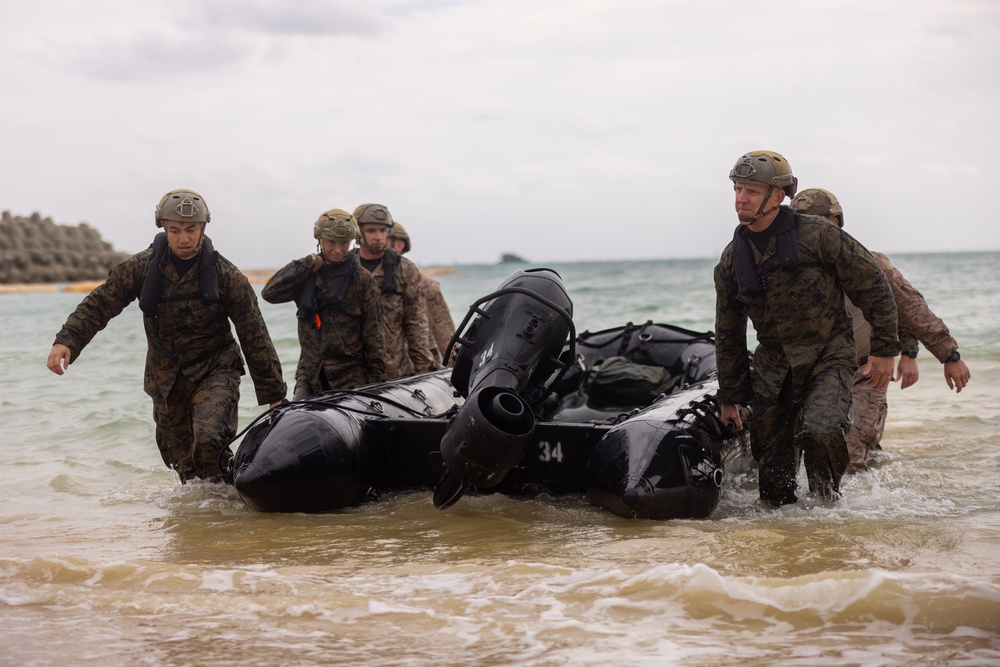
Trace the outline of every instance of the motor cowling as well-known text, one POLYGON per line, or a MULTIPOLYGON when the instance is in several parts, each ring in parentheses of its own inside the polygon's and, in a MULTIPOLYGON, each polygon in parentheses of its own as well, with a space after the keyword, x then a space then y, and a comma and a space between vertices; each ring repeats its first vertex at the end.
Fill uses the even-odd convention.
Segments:
POLYGON ((558 274, 550 269, 533 269, 515 272, 496 291, 473 304, 456 337, 461 346, 452 375, 452 385, 468 400, 450 422, 441 443, 441 454, 447 469, 435 492, 434 503, 437 508, 448 507, 460 498, 470 486, 490 487, 498 484, 520 459, 527 444, 533 440, 535 418, 532 405, 549 394, 545 383, 561 366, 559 356, 568 337, 573 341, 572 303, 558 274))

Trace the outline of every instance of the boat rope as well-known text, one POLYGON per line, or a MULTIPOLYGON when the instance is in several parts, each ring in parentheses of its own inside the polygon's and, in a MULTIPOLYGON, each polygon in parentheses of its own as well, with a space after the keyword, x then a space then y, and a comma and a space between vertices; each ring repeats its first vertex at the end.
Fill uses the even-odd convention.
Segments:
MULTIPOLYGON (((316 395, 321 398, 314 397, 292 403, 321 404, 325 406, 330 405, 334 399, 338 399, 344 396, 353 396, 373 399, 393 406, 408 412, 414 416, 420 417, 424 417, 425 413, 415 409, 405 404, 383 395, 370 392, 355 390, 333 390, 316 395)), ((353 412, 359 412, 376 416, 382 413, 365 413, 359 410, 338 405, 334 407, 340 407, 353 412)))
POLYGON ((619 339, 629 337, 636 330, 642 331, 649 326, 656 326, 690 336, 683 339, 665 339, 655 338, 652 334, 642 333, 642 342, 653 343, 660 345, 688 345, 694 342, 714 342, 715 338, 714 332, 697 332, 674 325, 658 323, 649 320, 639 327, 630 322, 623 327, 617 327, 595 332, 587 330, 580 334, 577 340, 577 345, 592 349, 605 347, 619 339), (612 332, 617 332, 614 336, 592 343, 591 339, 603 336, 612 332))
POLYGON ((712 396, 706 396, 678 410, 670 422, 677 423, 684 422, 686 417, 691 416, 691 422, 709 432, 714 436, 724 438, 729 436, 718 415, 718 400, 712 396))
POLYGON ((347 412, 375 417, 385 417, 384 413, 373 409, 363 409, 332 403, 333 400, 346 396, 354 396, 364 398, 368 398, 391 405, 407 412, 414 416, 424 418, 428 417, 423 412, 413 409, 405 404, 382 395, 369 392, 354 390, 335 390, 317 394, 322 398, 311 398, 292 401, 285 400, 280 404, 260 414, 230 440, 223 452, 243 436, 248 431, 264 418, 270 416, 272 412, 280 412, 299 405, 315 405, 347 412))

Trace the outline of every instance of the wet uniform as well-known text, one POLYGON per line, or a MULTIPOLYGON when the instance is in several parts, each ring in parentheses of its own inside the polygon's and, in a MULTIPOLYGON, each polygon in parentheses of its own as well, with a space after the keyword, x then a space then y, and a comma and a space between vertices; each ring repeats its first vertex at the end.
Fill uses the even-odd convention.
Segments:
MULTIPOLYGON (((85 297, 57 335, 54 343, 68 346, 75 361, 92 338, 128 305, 142 296, 144 283, 157 270, 162 289, 153 301, 154 316, 144 313, 143 320, 148 346, 143 388, 153 401, 157 444, 164 463, 178 473, 182 482, 195 477, 206 479, 217 478, 231 456, 228 446, 236 432, 240 376, 246 373, 241 348, 255 385, 257 402, 264 406, 285 399, 286 386, 282 379, 280 364, 257 304, 256 295, 242 271, 220 255, 215 256, 218 301, 206 302, 202 295, 199 262, 189 262, 186 272, 180 276, 169 251, 160 255, 155 267, 152 246, 111 269, 108 280, 85 297), (230 322, 234 325, 241 345, 234 339, 230 322)), ((206 237, 199 258, 211 250, 211 241, 206 237)))
MULTIPOLYGON (((859 368, 854 377, 853 391, 854 411, 854 422, 847 439, 850 456, 849 472, 866 471, 869 452, 880 443, 884 430, 887 413, 887 388, 877 389, 870 385, 860 371, 870 352, 869 339, 871 328, 858 307, 849 301, 847 305, 854 321, 855 339, 859 368)), ((891 287, 898 312, 899 339, 903 350, 917 350, 919 339, 942 364, 958 346, 945 323, 931 311, 923 297, 891 263, 883 253, 871 252, 881 267, 891 287)))
POLYGON ((295 400, 300 400, 328 389, 351 388, 386 379, 386 349, 383 336, 383 300, 371 275, 360 267, 357 255, 350 253, 341 263, 325 263, 315 274, 313 256, 295 260, 275 273, 264 288, 261 296, 270 303, 298 302, 299 306, 298 317, 298 335, 301 351, 296 373, 295 400), (303 294, 310 280, 314 282, 304 300, 303 294))
POLYGON ((770 227, 772 235, 762 253, 751 240, 748 228, 739 227, 733 241, 726 247, 714 272, 717 295, 716 339, 720 388, 717 395, 722 404, 752 404, 754 412, 750 427, 753 456, 759 462, 760 498, 773 504, 794 503, 799 451, 803 452, 810 489, 826 497, 837 497, 841 478, 850 460, 844 436, 851 424, 851 380, 856 367, 852 323, 844 305, 844 292, 865 308, 868 319, 876 324, 871 351, 879 356, 895 356, 899 348, 896 327, 897 314, 888 283, 874 259, 857 241, 822 218, 797 214, 784 205, 770 227), (753 375, 747 355, 747 317, 753 322, 759 344, 753 355, 753 375))

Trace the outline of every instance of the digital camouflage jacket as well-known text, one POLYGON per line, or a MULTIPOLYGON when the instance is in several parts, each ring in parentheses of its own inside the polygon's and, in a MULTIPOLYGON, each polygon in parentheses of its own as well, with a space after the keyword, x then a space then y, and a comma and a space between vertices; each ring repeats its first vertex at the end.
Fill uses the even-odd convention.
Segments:
MULTIPOLYGON (((951 336, 949 328, 938 316, 931 311, 924 298, 892 264, 886 255, 872 251, 871 253, 878 263, 890 284, 896 304, 898 315, 899 338, 902 350, 917 350, 919 346, 918 342, 923 343, 936 358, 943 363, 958 346, 957 341, 951 336)), ((865 357, 869 354, 869 337, 871 329, 860 310, 848 302, 848 309, 854 319, 855 338, 858 359, 865 357)))
POLYGON ((773 224, 784 224, 792 231, 799 263, 779 269, 776 248, 780 234, 772 239, 762 255, 739 229, 733 240, 724 250, 714 272, 717 295, 716 340, 720 388, 716 396, 723 403, 750 403, 755 391, 777 397, 789 374, 793 399, 797 400, 813 376, 835 365, 856 366, 852 321, 845 307, 844 293, 859 305, 872 325, 871 352, 878 356, 895 356, 898 352, 897 313, 888 281, 870 253, 848 234, 820 217, 796 214, 784 206, 773 224), (733 244, 745 242, 752 254, 754 269, 765 277, 763 290, 755 294, 740 293, 733 244), (747 352, 747 318, 753 322, 759 344, 753 356, 753 379, 747 352))
POLYGON ((940 318, 931 311, 925 299, 891 263, 886 255, 876 252, 872 252, 889 281, 896 304, 899 320, 899 337, 903 350, 918 350, 918 339, 943 364, 959 344, 951 335, 948 327, 940 318))
MULTIPOLYGON (((387 379, 395 379, 409 374, 426 372, 437 366, 430 350, 429 341, 430 334, 426 306, 422 297, 421 274, 415 264, 405 257, 398 257, 399 261, 396 271, 396 290, 388 293, 383 285, 385 274, 385 263, 384 259, 371 274, 381 291, 384 311, 383 334, 387 350, 386 363, 387 379)), ((387 249, 386 254, 393 252, 387 249)))
POLYGON ((321 369, 332 389, 354 387, 386 379, 386 349, 383 336, 383 302, 372 276, 360 266, 356 255, 351 254, 340 264, 324 264, 316 274, 312 271, 314 264, 312 256, 294 260, 273 275, 263 290, 262 297, 270 303, 283 303, 293 301, 299 303, 298 320, 298 334, 301 351, 296 373, 295 398, 313 395, 323 390, 320 374, 321 369), (315 285, 314 301, 303 305, 301 298, 309 280, 315 285))
POLYGON ((438 352, 436 359, 440 362, 455 332, 455 326, 450 311, 441 291, 439 283, 428 275, 421 274, 422 294, 426 305, 431 339, 438 352))
MULTIPOLYGON (((279 361, 258 306, 256 295, 244 274, 221 255, 216 256, 219 302, 206 303, 202 300, 197 265, 180 278, 167 252, 159 261, 162 277, 162 290, 155 317, 142 315, 148 344, 144 383, 146 393, 165 401, 179 372, 196 385, 206 378, 221 372, 236 370, 243 376, 245 369, 241 348, 255 386, 258 405, 265 405, 284 399, 286 394, 279 361), (231 322, 235 327, 241 345, 233 338, 231 322)), ((112 268, 106 281, 85 297, 56 336, 55 343, 67 345, 74 361, 93 337, 127 306, 139 298, 154 257, 153 248, 148 248, 112 268)))

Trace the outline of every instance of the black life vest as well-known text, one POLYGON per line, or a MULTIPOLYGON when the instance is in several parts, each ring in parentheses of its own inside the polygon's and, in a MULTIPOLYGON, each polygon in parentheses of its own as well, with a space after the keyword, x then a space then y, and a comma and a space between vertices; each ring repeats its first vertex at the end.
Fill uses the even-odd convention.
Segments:
POLYGON ((800 259, 797 246, 796 230, 800 221, 799 216, 786 206, 782 206, 778 215, 771 224, 777 226, 774 231, 776 259, 770 263, 764 273, 760 271, 755 261, 747 227, 740 225, 735 231, 733 239, 733 247, 735 271, 740 294, 747 295, 756 295, 766 290, 767 282, 770 275, 779 270, 792 270, 800 266, 800 259))
POLYGON ((382 294, 397 294, 399 289, 397 278, 397 271, 401 258, 395 251, 388 249, 384 253, 382 262, 383 270, 383 277, 380 289, 382 294))
MULTIPOLYGON (((383 269, 383 275, 380 290, 383 295, 398 293, 399 289, 397 277, 397 270, 402 258, 394 251, 387 248, 378 263, 371 260, 360 260, 366 263, 370 262, 376 269, 380 262, 383 269)), ((354 250, 355 254, 359 254, 360 250, 354 250)))
POLYGON ((336 264, 323 266, 320 270, 323 274, 324 291, 320 292, 317 288, 318 275, 309 274, 296 301, 298 307, 297 314, 298 318, 303 321, 314 321, 321 309, 338 306, 345 295, 353 277, 360 265, 358 256, 350 252, 343 262, 336 264))
POLYGON ((164 277, 161 265, 163 259, 169 251, 166 233, 157 233, 151 246, 153 253, 147 276, 143 284, 139 302, 139 306, 145 316, 156 318, 158 304, 162 301, 176 301, 200 297, 204 303, 221 303, 218 284, 218 254, 208 236, 203 237, 202 245, 198 258, 199 294, 179 295, 165 299, 162 294, 164 277))

